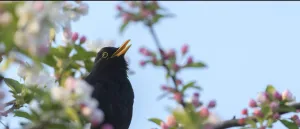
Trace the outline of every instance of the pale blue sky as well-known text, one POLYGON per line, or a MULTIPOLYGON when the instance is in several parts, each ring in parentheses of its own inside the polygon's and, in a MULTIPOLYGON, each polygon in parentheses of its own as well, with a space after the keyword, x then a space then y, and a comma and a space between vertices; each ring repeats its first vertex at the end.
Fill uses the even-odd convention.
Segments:
MULTIPOLYGON (((272 84, 281 91, 288 88, 298 97, 300 93, 300 43, 300 2, 159 2, 177 16, 175 18, 162 20, 155 28, 164 47, 167 48, 176 48, 178 51, 183 43, 188 43, 192 47, 190 52, 194 57, 194 59, 203 61, 208 65, 208 69, 188 70, 181 72, 179 76, 185 82, 193 80, 197 80, 199 85, 205 89, 201 93, 201 100, 207 101, 211 99, 217 99, 217 108, 214 110, 224 119, 230 119, 235 115, 240 116, 240 110, 247 107, 249 98, 256 98, 257 93, 265 88, 267 84, 272 84)), ((90 39, 102 38, 103 39, 112 39, 116 41, 118 46, 127 39, 131 39, 132 47, 127 55, 131 58, 130 66, 137 74, 129 76, 136 94, 134 108, 134 113, 132 123, 130 129, 149 129, 157 126, 146 120, 151 117, 157 117, 165 119, 168 114, 165 107, 174 103, 168 100, 156 101, 156 97, 161 94, 160 85, 166 83, 164 70, 160 68, 158 69, 148 66, 142 69, 139 65, 139 60, 143 59, 138 52, 138 47, 145 46, 156 50, 152 39, 145 27, 140 24, 132 24, 125 32, 123 36, 118 35, 118 28, 122 21, 115 18, 116 13, 115 6, 118 2, 88 2, 90 7, 89 14, 73 24, 73 30, 86 35, 90 39)), ((9 73, 15 73, 15 70, 10 70, 9 73)), ((6 76, 15 77, 17 76, 10 74, 6 76)), ((282 127, 280 124, 277 129, 282 127)))

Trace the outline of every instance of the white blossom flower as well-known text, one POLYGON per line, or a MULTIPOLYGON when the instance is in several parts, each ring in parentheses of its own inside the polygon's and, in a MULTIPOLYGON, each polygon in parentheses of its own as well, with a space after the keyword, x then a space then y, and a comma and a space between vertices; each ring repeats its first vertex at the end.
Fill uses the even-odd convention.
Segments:
POLYGON ((288 90, 286 90, 282 92, 282 99, 288 101, 293 101, 294 99, 292 93, 288 90))
POLYGON ((12 16, 10 12, 5 12, 1 14, 0 15, 0 24, 2 25, 6 25, 10 23, 12 19, 12 16))
POLYGON ((31 102, 29 104, 30 109, 36 111, 34 112, 40 113, 41 111, 41 107, 40 109, 39 102, 36 100, 35 99, 31 100, 31 102))
POLYGON ((94 123, 98 123, 98 124, 102 122, 104 119, 104 114, 102 110, 98 109, 94 110, 91 116, 90 120, 94 123))
MULTIPOLYGON (((68 10, 64 10, 64 1, 27 1, 22 5, 18 6, 16 9, 16 13, 19 18, 18 23, 18 28, 19 28, 15 34, 15 41, 16 45, 25 50, 29 51, 33 55, 43 56, 47 53, 49 48, 47 44, 49 44, 50 28, 55 28, 56 30, 61 26, 68 25, 72 19, 73 15, 77 15, 73 9, 68 10)), ((0 20, 1 22, 1 17, 0 20)))
POLYGON ((97 52, 99 51, 104 47, 111 47, 115 46, 115 44, 113 40, 102 40, 98 39, 96 40, 88 41, 86 44, 86 46, 89 50, 97 52))
POLYGON ((60 86, 51 88, 51 96, 53 100, 58 101, 65 103, 69 101, 69 99, 71 92, 65 88, 63 87, 58 87, 60 86))

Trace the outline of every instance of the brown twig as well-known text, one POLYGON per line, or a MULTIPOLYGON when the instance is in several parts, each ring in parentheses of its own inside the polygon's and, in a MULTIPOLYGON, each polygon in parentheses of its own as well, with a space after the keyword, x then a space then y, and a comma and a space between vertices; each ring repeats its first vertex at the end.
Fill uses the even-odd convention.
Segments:
MULTIPOLYGON (((246 124, 240 124, 238 123, 238 119, 234 119, 232 120, 228 120, 223 122, 218 125, 215 126, 214 129, 222 129, 234 127, 244 126, 246 124)), ((300 103, 296 103, 289 105, 290 106, 296 109, 300 109, 300 103)), ((245 119, 251 119, 255 121, 257 121, 255 117, 249 117, 245 119)), ((289 112, 279 112, 280 115, 288 113, 289 112)))
POLYGON ((7 117, 8 113, 10 113, 14 111, 16 108, 17 110, 17 105, 15 104, 13 104, 13 106, 7 110, 3 112, 0 112, 0 115, 3 116, 7 117))
POLYGON ((10 101, 6 103, 5 102, 5 107, 15 104, 15 100, 11 100, 13 101, 10 101))
MULTIPOLYGON (((157 35, 156 34, 152 25, 148 25, 150 33, 153 38, 157 48, 158 48, 161 58, 162 65, 165 69, 168 75, 170 75, 171 78, 173 83, 174 83, 176 93, 177 92, 179 91, 178 88, 178 84, 176 82, 177 78, 176 80, 176 74, 173 74, 172 76, 170 68, 167 65, 164 58, 164 54, 163 49, 157 35)), ((183 100, 183 98, 180 103, 183 106, 185 106, 185 104, 183 100)))

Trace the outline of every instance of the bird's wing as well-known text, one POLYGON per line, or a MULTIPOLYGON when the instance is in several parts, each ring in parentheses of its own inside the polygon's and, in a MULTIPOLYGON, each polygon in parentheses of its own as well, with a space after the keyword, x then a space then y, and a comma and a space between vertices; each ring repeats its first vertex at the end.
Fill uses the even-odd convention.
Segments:
POLYGON ((118 87, 120 86, 118 84, 109 82, 97 82, 94 86, 94 88, 93 97, 97 99, 99 102, 99 108, 104 111, 105 118, 104 123, 109 123, 114 125, 116 129, 128 129, 132 118, 132 104, 128 103, 125 97, 117 91, 119 91, 118 87))

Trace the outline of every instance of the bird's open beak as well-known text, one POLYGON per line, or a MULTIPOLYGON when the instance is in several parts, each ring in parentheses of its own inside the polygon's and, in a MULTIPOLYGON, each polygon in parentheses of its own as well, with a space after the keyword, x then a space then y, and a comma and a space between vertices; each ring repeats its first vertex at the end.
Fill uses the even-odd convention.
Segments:
POLYGON ((119 48, 111 57, 112 58, 116 56, 118 56, 118 57, 125 54, 131 46, 131 44, 127 46, 127 45, 130 41, 131 40, 126 40, 119 48))

